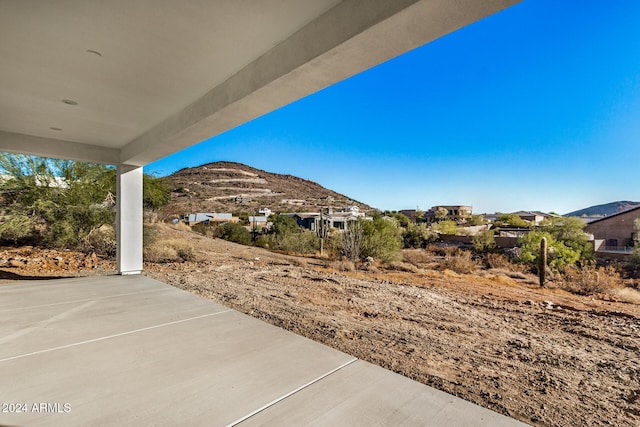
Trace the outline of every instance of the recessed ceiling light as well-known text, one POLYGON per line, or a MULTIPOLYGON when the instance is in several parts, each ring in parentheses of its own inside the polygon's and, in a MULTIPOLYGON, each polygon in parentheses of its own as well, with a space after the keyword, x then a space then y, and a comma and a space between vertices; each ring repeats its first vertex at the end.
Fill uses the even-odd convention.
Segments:
POLYGON ((90 49, 88 49, 84 52, 95 55, 102 57, 102 53, 98 51, 90 49))
POLYGON ((61 131, 64 129, 57 127, 50 127, 51 130, 57 131, 61 131))
POLYGON ((62 99, 62 102, 69 105, 78 105, 78 102, 74 101, 75 100, 66 99, 62 99))

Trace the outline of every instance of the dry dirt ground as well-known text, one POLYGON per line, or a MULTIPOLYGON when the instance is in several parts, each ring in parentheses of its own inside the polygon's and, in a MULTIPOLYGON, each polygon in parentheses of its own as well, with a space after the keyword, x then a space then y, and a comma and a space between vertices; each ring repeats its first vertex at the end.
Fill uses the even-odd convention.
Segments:
MULTIPOLYGON (((476 276, 429 270, 405 271, 343 272, 334 270, 323 260, 287 256, 190 234, 189 238, 198 252, 195 262, 145 265, 146 274, 419 381, 533 425, 574 426, 601 425, 640 426, 640 305, 573 295, 557 289, 541 289, 530 280, 517 281, 499 273, 476 276)), ((24 256, 25 262, 18 262, 10 251, 0 251, 0 274, 13 279, 41 275, 44 270, 24 256)), ((113 264, 87 261, 85 256, 76 253, 78 269, 69 269, 64 275, 72 275, 112 271, 113 264)), ((172 237, 185 238, 185 232, 171 229, 172 237)), ((49 276, 63 275, 58 269, 49 276)), ((52 253, 39 258, 60 256, 52 253)))

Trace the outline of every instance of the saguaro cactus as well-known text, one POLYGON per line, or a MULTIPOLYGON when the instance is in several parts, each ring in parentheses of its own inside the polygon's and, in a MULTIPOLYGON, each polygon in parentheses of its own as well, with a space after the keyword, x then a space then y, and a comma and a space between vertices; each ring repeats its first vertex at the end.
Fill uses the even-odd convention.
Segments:
POLYGON ((538 263, 539 283, 542 288, 545 284, 545 278, 547 262, 547 241, 546 237, 543 237, 540 242, 539 255, 538 259, 538 263))

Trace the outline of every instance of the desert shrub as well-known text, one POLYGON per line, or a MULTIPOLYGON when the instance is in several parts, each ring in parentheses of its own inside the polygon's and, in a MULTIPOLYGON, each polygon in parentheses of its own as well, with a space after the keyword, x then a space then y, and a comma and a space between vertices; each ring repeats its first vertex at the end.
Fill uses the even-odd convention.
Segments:
POLYGON ((497 218, 495 222, 498 227, 512 227, 525 228, 530 226, 529 222, 524 220, 516 214, 503 214, 497 218))
POLYGON ((369 257, 379 260, 386 263, 398 260, 401 258, 400 248, 401 244, 401 231, 396 220, 388 218, 378 217, 371 221, 365 220, 352 221, 347 224, 347 227, 341 235, 341 253, 348 259, 355 261, 369 257))
POLYGON ((452 254, 445 255, 444 259, 441 264, 442 268, 450 270, 460 274, 468 274, 480 269, 480 264, 477 260, 473 259, 471 252, 467 250, 458 249, 452 254))
POLYGON ((143 207, 154 211, 159 208, 168 204, 170 200, 170 196, 171 192, 170 183, 166 178, 159 178, 148 174, 143 174, 143 207))
POLYGON ((297 231, 295 232, 285 233, 280 235, 274 234, 269 235, 266 242, 269 248, 279 250, 303 254, 308 254, 317 252, 319 249, 319 239, 315 233, 308 231, 297 231))
POLYGON ((465 224, 471 226, 483 225, 488 223, 486 219, 485 219, 483 215, 471 215, 470 217, 466 219, 465 224))
POLYGON ((505 255, 496 253, 488 253, 486 257, 486 261, 489 267, 495 269, 512 269, 515 265, 511 262, 510 258, 505 255))
POLYGON ((617 289, 616 296, 620 299, 625 302, 633 304, 637 304, 640 305, 640 291, 635 289, 626 287, 626 288, 617 289))
POLYGON ((558 279, 559 287, 576 294, 587 295, 612 291, 617 288, 621 287, 621 279, 619 273, 611 266, 601 267, 597 268, 591 267, 584 267, 568 266, 561 271, 558 279))
POLYGON ((180 242, 173 246, 177 253, 178 257, 184 261, 193 261, 196 259, 195 252, 193 246, 185 242, 180 242))
MULTIPOLYGON (((116 234, 113 226, 109 225, 105 225, 93 230, 85 236, 79 248, 84 252, 89 253, 93 252, 99 255, 111 257, 115 256, 117 247, 116 234)), ((143 232, 143 241, 144 239, 144 230, 143 232)))
POLYGON ((237 223, 226 223, 220 227, 221 229, 221 238, 229 241, 245 245, 249 244, 251 240, 250 232, 243 226, 237 223))
POLYGON ((269 247, 270 249, 270 239, 268 235, 261 235, 256 238, 256 239, 254 243, 255 246, 268 249, 269 247))
POLYGON ((427 227, 426 224, 420 224, 408 223, 402 234, 403 244, 403 248, 424 248, 431 242, 435 241, 437 237, 437 233, 434 232, 427 227))
POLYGON ((431 228, 435 233, 446 235, 454 235, 458 232, 458 227, 455 221, 451 220, 445 220, 432 224, 431 228))
POLYGON ((149 246, 155 242, 159 236, 159 232, 157 227, 149 224, 143 224, 143 247, 149 246))
POLYGON ((5 242, 17 245, 29 240, 33 238, 34 230, 34 225, 31 218, 29 216, 18 214, 19 215, 14 215, 4 218, 0 224, 0 239, 3 243, 5 242))
POLYGON ((403 261, 414 265, 418 267, 422 265, 427 264, 433 261, 433 253, 426 250, 418 249, 413 250, 403 250, 403 261))
POLYGON ((41 229, 41 237, 44 244, 52 247, 65 248, 78 247, 89 232, 105 224, 113 224, 114 218, 114 213, 112 209, 97 204, 87 205, 70 205, 58 203, 51 200, 36 200, 33 205, 34 217, 41 219, 47 225, 41 229))
POLYGON ((399 260, 401 257, 400 249, 401 243, 401 231, 396 221, 383 218, 377 218, 372 221, 362 220, 357 221, 362 225, 363 233, 363 239, 362 250, 360 254, 361 258, 371 257, 386 263, 399 260))
POLYGON ((581 260, 583 253, 578 245, 569 246, 563 241, 557 240, 549 231, 533 231, 519 238, 519 241, 521 250, 518 261, 535 268, 538 262, 540 242, 546 236, 548 248, 548 265, 552 270, 557 271, 562 269, 569 265, 575 265, 581 260))
POLYGON ((332 232, 324 241, 324 248, 325 252, 329 257, 333 259, 339 259, 342 255, 342 233, 332 232))
MULTIPOLYGON (((17 154, 0 153, 0 185, 9 218, 9 224, 5 226, 5 236, 16 241, 25 238, 24 232, 30 229, 35 242, 54 247, 82 249, 87 243, 88 235, 105 224, 113 224, 115 219, 114 196, 116 189, 116 169, 111 166, 17 154), (26 224, 24 216, 28 216, 33 226, 19 229, 10 227, 19 223, 26 224)), ((145 207, 155 209, 169 201, 169 189, 165 181, 144 175, 144 184, 143 197, 145 207)))
POLYGON ((432 255, 433 256, 444 256, 445 254, 441 245, 433 244, 428 244, 426 248, 425 247, 425 252, 432 255))
POLYGON ((344 259, 334 261, 329 264, 329 267, 336 270, 341 271, 355 271, 356 269, 354 262, 345 258, 342 258, 344 259))
POLYGON ((170 262, 178 262, 191 261, 195 260, 195 252, 193 247, 188 241, 180 239, 167 239, 163 240, 158 240, 143 248, 143 257, 145 261, 157 263, 170 262))
POLYGON ((419 271, 418 267, 414 264, 397 261, 394 261, 387 264, 387 268, 391 270, 414 273, 419 271))
POLYGON ((176 262, 179 258, 176 250, 169 246, 154 244, 143 249, 143 257, 144 261, 148 262, 157 263, 176 262))
POLYGON ((478 252, 486 252, 494 249, 496 245, 495 240, 494 232, 491 230, 486 230, 478 233, 472 237, 472 241, 473 249, 478 252))
POLYGON ((190 227, 192 231, 205 236, 210 234, 210 226, 203 223, 199 223, 190 227))
POLYGON ((593 244, 589 241, 589 235, 584 232, 585 223, 579 217, 554 217, 544 221, 541 225, 541 230, 549 233, 559 242, 561 242, 568 248, 579 255, 578 263, 583 264, 587 264, 595 259, 593 248, 593 244))
POLYGON ((180 223, 172 227, 179 229, 184 228, 189 230, 208 237, 218 238, 222 238, 223 232, 223 225, 215 224, 208 224, 200 223, 190 227, 186 224, 180 223))
POLYGON ((295 218, 285 215, 277 215, 273 220, 271 229, 273 233, 277 235, 281 235, 298 232, 299 231, 299 227, 295 218))

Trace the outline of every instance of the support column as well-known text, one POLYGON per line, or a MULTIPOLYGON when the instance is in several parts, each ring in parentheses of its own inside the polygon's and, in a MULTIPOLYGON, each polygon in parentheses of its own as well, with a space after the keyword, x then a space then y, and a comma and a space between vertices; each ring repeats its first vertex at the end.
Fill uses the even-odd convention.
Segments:
POLYGON ((143 247, 143 168, 129 165, 118 165, 116 180, 116 194, 117 198, 116 207, 117 260, 118 273, 122 275, 135 274, 140 274, 143 269, 142 251, 143 247))

